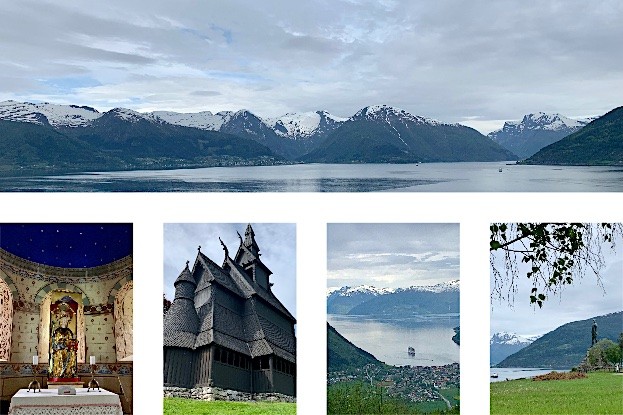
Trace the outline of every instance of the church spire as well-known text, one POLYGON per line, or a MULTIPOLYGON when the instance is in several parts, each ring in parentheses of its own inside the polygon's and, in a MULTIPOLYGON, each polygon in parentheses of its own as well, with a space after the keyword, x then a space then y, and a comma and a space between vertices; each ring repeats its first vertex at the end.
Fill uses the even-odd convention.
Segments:
POLYGON ((255 240, 255 234, 251 226, 251 224, 248 224, 246 229, 245 231, 245 235, 244 244, 254 255, 259 256, 259 252, 260 250, 255 240))

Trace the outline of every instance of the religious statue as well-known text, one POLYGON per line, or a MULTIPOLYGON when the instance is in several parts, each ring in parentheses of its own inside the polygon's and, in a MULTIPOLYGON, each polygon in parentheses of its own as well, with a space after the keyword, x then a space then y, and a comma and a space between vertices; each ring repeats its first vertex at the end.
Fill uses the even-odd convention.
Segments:
POLYGON ((50 370, 49 377, 54 378, 75 378, 77 365, 77 349, 78 343, 72 330, 68 327, 71 320, 75 313, 70 305, 64 301, 67 297, 64 297, 53 312, 55 316, 58 327, 53 331, 50 341, 50 370))
POLYGON ((593 320, 592 329, 591 331, 592 335, 592 341, 591 346, 592 346, 597 343, 597 324, 595 320, 593 320))

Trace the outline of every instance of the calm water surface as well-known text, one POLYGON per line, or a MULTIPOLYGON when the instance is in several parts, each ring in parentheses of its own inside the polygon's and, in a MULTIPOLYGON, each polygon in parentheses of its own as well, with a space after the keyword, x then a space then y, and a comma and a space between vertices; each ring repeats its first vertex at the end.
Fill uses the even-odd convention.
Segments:
POLYGON ((454 333, 453 328, 459 325, 459 314, 447 315, 438 315, 396 320, 376 320, 361 316, 348 316, 329 314, 328 321, 338 332, 358 347, 369 352, 379 360, 391 365, 402 366, 406 365, 415 366, 436 366, 459 362, 460 348, 451 340, 454 333), (408 356, 408 346, 415 347, 415 356, 408 356))
POLYGON ((499 378, 490 378, 490 382, 496 382, 508 380, 513 380, 523 378, 529 378, 540 375, 552 372, 552 371, 563 372, 567 372, 570 370, 550 369, 526 368, 490 368, 490 374, 497 373, 499 378))
POLYGON ((623 167, 585 167, 521 166, 499 162, 479 163, 374 164, 341 165, 319 164, 292 165, 284 166, 228 167, 146 171, 98 172, 58 176, 25 178, 0 178, 0 191, 9 192, 23 191, 134 192, 359 192, 381 191, 424 192, 623 192, 623 167))

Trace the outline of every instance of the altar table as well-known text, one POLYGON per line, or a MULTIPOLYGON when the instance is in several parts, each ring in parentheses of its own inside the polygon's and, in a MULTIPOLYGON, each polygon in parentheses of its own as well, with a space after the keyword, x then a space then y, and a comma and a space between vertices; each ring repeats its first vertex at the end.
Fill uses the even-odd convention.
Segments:
POLYGON ((87 388, 76 388, 76 395, 58 395, 58 389, 41 389, 41 392, 34 393, 25 389, 21 389, 12 397, 9 411, 9 415, 123 415, 122 409, 118 395, 103 389, 94 391, 87 392, 87 388))

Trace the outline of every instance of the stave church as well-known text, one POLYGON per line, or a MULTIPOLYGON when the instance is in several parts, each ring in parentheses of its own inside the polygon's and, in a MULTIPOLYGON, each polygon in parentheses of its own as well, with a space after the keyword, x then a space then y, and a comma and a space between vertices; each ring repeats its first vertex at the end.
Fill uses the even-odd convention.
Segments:
POLYGON ((219 265, 199 250, 191 267, 188 261, 175 282, 175 297, 164 318, 164 376, 165 396, 181 396, 207 400, 273 400, 294 401, 296 394, 296 356, 295 319, 272 292, 271 271, 260 259, 260 251, 252 225, 247 225, 243 238, 238 232, 239 246, 232 257, 227 247, 221 240, 224 257, 219 265))
POLYGON ((118 396, 124 414, 132 413, 133 333, 133 287, 132 224, 42 224, 31 223, 27 224, 0 224, 0 413, 7 413, 13 399, 20 390, 29 390, 34 379, 41 390, 69 386, 86 389, 88 381, 95 379, 100 387, 118 396))

